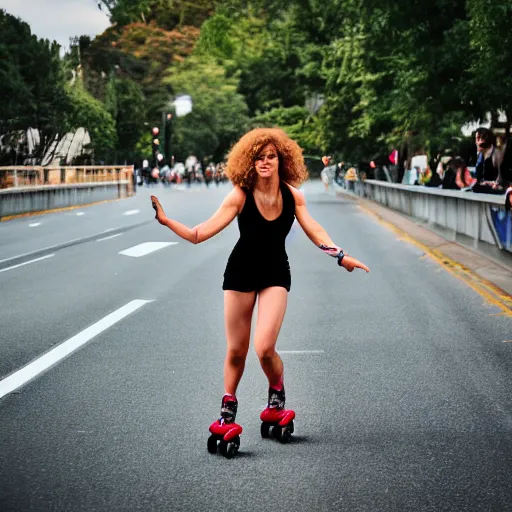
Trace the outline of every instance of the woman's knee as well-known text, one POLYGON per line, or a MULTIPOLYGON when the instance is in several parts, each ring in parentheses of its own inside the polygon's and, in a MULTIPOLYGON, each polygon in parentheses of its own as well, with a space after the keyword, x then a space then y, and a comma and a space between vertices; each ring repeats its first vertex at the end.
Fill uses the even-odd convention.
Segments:
POLYGON ((273 359, 276 353, 274 345, 266 346, 262 345, 264 346, 256 346, 256 352, 257 356, 262 363, 269 362, 273 359))
POLYGON ((244 365, 247 355, 247 349, 228 349, 226 355, 226 359, 229 364, 233 366, 237 366, 238 367, 244 365))

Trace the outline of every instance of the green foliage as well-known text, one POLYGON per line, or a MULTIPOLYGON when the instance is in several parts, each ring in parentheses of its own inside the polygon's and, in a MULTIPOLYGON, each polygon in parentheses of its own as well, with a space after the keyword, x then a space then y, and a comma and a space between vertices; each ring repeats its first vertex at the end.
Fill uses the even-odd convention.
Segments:
POLYGON ((111 21, 115 24, 122 26, 137 22, 143 22, 145 23, 154 22, 164 29, 172 30, 178 27, 188 25, 198 27, 212 14, 215 6, 215 0, 101 0, 100 2, 105 9, 110 15, 111 21))
POLYGON ((405 158, 421 150, 434 155, 446 148, 456 148, 467 143, 461 136, 460 126, 491 111, 494 120, 499 108, 512 116, 512 5, 511 0, 433 0, 429 2, 402 0, 105 0, 100 0, 101 7, 111 18, 114 25, 94 40, 84 36, 76 39, 69 54, 61 61, 57 45, 33 37, 27 24, 0 11, 0 93, 11 100, 0 103, 0 135, 33 126, 42 130, 42 149, 80 117, 76 108, 90 108, 85 120, 97 130, 93 139, 98 151, 111 151, 116 159, 131 159, 151 151, 146 127, 160 123, 162 112, 176 94, 189 93, 195 101, 192 114, 173 120, 172 152, 181 160, 191 153, 201 158, 208 156, 221 159, 235 140, 250 126, 281 126, 311 155, 330 152, 352 161, 376 158, 397 147, 405 158), (71 106, 63 84, 75 76, 85 89, 70 93, 75 104, 71 106), (305 108, 307 99, 321 95, 325 102, 319 110, 312 113, 305 108))
POLYGON ((80 127, 85 128, 89 134, 91 139, 91 147, 94 151, 96 159, 103 159, 107 161, 112 161, 112 153, 116 146, 116 129, 114 120, 103 104, 85 91, 80 81, 76 81, 74 85, 68 88, 68 92, 71 104, 71 109, 69 117, 69 126, 72 131, 80 127))
POLYGON ((494 0, 490 2, 483 2, 479 0, 466 0, 470 16, 469 33, 472 55, 470 67, 471 71, 471 86, 483 96, 480 101, 486 109, 495 110, 500 107, 505 110, 507 114, 512 115, 512 49, 512 35, 510 30, 512 25, 512 2, 508 0, 494 0), (492 84, 488 83, 492 79, 492 84))
POLYGON ((288 133, 303 149, 305 153, 316 153, 320 150, 321 141, 318 136, 318 118, 311 115, 305 107, 296 106, 286 108, 284 107, 279 107, 258 115, 251 120, 252 127, 279 127, 288 133))
POLYGON ((242 96, 237 91, 237 79, 233 77, 227 79, 224 69, 210 60, 191 56, 182 66, 173 69, 170 75, 166 80, 177 94, 188 94, 192 97, 193 109, 191 113, 184 117, 173 119, 172 151, 180 161, 191 153, 202 159, 206 157, 220 161, 232 145, 244 132, 248 125, 248 115, 247 107, 242 96))
POLYGON ((69 107, 65 90, 65 76, 61 65, 59 53, 60 48, 57 43, 38 39, 32 34, 29 26, 20 20, 0 10, 0 57, 2 64, 0 68, 0 95, 3 99, 0 103, 0 135, 4 136, 4 143, 19 137, 19 131, 25 131, 30 127, 38 130, 40 142, 31 156, 36 162, 46 152, 66 123, 66 115, 69 107))
POLYGON ((116 152, 117 160, 121 161, 134 159, 136 154, 135 147, 141 136, 144 130, 144 124, 146 117, 144 97, 140 86, 133 81, 127 78, 117 77, 110 80, 107 88, 107 92, 105 100, 105 106, 115 122, 116 132, 116 152))
POLYGON ((271 19, 268 13, 249 9, 246 17, 240 17, 239 11, 230 11, 225 8, 220 13, 213 16, 202 26, 198 49, 200 53, 209 55, 219 60, 226 69, 228 76, 235 75, 239 77, 239 92, 244 96, 251 115, 280 106, 287 107, 304 104, 304 90, 296 71, 300 65, 299 49, 303 41, 300 33, 284 15, 271 19))

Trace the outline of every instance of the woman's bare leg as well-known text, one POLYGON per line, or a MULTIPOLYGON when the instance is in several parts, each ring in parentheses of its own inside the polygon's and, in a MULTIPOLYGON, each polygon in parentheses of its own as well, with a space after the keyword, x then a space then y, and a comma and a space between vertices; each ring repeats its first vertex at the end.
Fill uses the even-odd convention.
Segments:
POLYGON ((254 342, 256 352, 260 361, 261 366, 268 379, 270 387, 280 386, 283 375, 283 364, 281 359, 275 349, 278 336, 286 311, 288 293, 285 288, 279 287, 271 287, 263 290, 259 293, 258 304, 258 314, 254 342))
POLYGON ((256 296, 256 292, 240 292, 229 290, 225 290, 224 295, 224 312, 227 347, 226 356, 224 366, 224 385, 226 394, 235 395, 239 383, 244 371, 246 358, 248 351, 250 339, 251 323, 256 296))

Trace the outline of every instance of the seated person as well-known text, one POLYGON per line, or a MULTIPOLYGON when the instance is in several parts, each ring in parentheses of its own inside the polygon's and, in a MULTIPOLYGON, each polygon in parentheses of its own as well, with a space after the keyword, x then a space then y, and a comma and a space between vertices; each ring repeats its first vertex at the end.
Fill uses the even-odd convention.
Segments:
POLYGON ((496 147, 496 137, 490 129, 481 127, 476 130, 475 137, 475 142, 477 147, 478 155, 476 166, 476 182, 473 188, 473 192, 479 193, 498 194, 503 194, 504 190, 503 186, 500 182, 500 167, 503 160, 503 152, 496 147))
POLYGON ((450 163, 447 167, 445 171, 442 183, 442 188, 445 189, 458 190, 459 188, 456 182, 456 172, 452 163, 450 163))
POLYGON ((456 172, 455 181, 456 184, 459 189, 465 189, 471 186, 475 181, 466 165, 465 159, 458 157, 454 159, 455 174, 456 172))
POLYGON ((429 166, 428 166, 424 169, 420 169, 419 172, 419 178, 418 180, 420 185, 427 185, 430 181, 432 177, 432 172, 429 166))

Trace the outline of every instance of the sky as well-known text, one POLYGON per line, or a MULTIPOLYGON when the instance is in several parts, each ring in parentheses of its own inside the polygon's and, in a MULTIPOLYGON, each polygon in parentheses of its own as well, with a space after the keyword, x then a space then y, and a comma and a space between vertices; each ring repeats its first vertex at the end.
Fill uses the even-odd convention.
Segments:
POLYGON ((8 13, 20 18, 31 26, 32 33, 41 38, 55 40, 65 49, 69 49, 69 39, 74 36, 85 35, 93 36, 100 34, 110 25, 108 17, 104 11, 100 11, 95 0, 0 0, 0 9, 4 9, 8 13))

